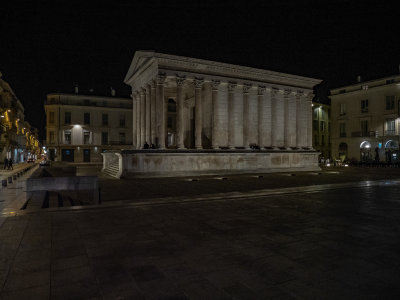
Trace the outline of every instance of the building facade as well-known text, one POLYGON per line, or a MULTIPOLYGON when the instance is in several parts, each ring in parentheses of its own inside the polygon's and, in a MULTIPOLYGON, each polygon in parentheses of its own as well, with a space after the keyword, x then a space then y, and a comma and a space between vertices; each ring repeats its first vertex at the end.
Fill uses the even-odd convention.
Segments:
POLYGON ((330 133, 331 129, 330 116, 330 104, 321 103, 317 100, 313 100, 312 106, 313 114, 313 146, 316 151, 320 152, 320 161, 328 159, 331 159, 331 146, 330 133))
POLYGON ((127 158, 123 164, 126 172, 145 174, 169 172, 215 171, 236 172, 247 170, 271 170, 281 168, 315 168, 318 154, 312 149, 312 119, 311 100, 313 96, 313 88, 320 80, 293 75, 204 60, 158 53, 150 51, 137 51, 135 55, 124 81, 132 88, 133 110, 133 147, 137 150, 143 149, 146 142, 162 151, 143 154, 139 152, 132 153, 133 159, 127 158), (258 154, 252 153, 253 149, 259 149, 258 154))
POLYGON ((14 163, 24 162, 30 159, 37 159, 40 155, 41 150, 38 138, 38 130, 32 127, 28 122, 24 120, 24 107, 13 91, 8 83, 1 78, 1 72, 0 74, 0 147, 1 153, 0 158, 2 162, 5 158, 12 159, 14 163))
POLYGON ((365 82, 358 82, 355 84, 338 88, 331 90, 331 110, 332 134, 331 138, 332 144, 332 154, 334 158, 343 160, 347 159, 355 161, 386 161, 396 159, 398 155, 400 128, 399 110, 400 106, 400 75, 392 76, 365 82))
POLYGON ((102 158, 101 153, 107 150, 113 150, 130 149, 132 146, 132 103, 130 99, 111 96, 110 97, 89 95, 73 94, 48 94, 45 104, 46 122, 46 144, 49 159, 56 161, 79 162, 101 162, 102 158))

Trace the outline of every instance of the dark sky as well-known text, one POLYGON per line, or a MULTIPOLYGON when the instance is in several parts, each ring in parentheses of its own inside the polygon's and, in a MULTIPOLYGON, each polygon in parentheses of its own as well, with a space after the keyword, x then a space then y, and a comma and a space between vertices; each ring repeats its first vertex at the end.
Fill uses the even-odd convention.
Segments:
POLYGON ((78 2, 12 1, 0 8, 0 71, 24 105, 26 118, 33 126, 38 127, 44 139, 44 114, 43 105, 47 92, 72 92, 74 83, 78 83, 81 93, 93 88, 96 94, 108 94, 112 86, 120 96, 129 96, 129 88, 123 84, 123 80, 136 50, 155 50, 159 52, 212 60, 319 78, 324 80, 316 94, 323 96, 330 88, 353 83, 358 74, 366 80, 398 73, 400 60, 399 23, 399 4, 388 4, 393 1, 300 0, 238 1, 183 1, 82 1, 78 2))

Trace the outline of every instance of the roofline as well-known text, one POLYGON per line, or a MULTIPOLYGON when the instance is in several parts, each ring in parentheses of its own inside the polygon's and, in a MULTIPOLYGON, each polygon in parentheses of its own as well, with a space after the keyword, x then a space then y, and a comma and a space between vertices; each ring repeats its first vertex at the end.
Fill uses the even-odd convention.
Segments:
POLYGON ((120 97, 112 96, 93 95, 84 94, 66 93, 50 93, 46 95, 46 97, 49 96, 74 96, 79 97, 79 96, 95 98, 116 99, 114 100, 131 100, 131 98, 120 97))
POLYGON ((334 91, 348 88, 353 87, 360 85, 363 85, 374 82, 384 80, 396 78, 399 78, 400 80, 400 74, 396 74, 394 75, 388 76, 379 78, 366 81, 363 81, 355 83, 350 85, 342 86, 330 89, 330 91, 334 91))

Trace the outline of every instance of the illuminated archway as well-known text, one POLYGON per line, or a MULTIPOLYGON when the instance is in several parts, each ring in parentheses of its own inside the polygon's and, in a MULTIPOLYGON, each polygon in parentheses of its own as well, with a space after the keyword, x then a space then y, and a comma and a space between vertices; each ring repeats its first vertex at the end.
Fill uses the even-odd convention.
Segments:
POLYGON ((398 142, 393 140, 388 140, 385 144, 385 149, 398 149, 398 142))
POLYGON ((360 145, 360 149, 369 149, 371 148, 371 144, 367 141, 363 141, 360 145))

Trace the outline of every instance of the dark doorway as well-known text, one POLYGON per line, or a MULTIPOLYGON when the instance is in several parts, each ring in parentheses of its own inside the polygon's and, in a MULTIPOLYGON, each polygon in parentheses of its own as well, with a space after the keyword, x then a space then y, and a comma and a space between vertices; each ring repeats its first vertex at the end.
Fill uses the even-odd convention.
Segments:
POLYGON ((90 149, 84 149, 83 152, 83 156, 84 162, 90 162, 90 149))
POLYGON ((74 149, 63 149, 62 152, 62 161, 70 162, 74 162, 74 149))
POLYGON ((49 149, 49 160, 54 161, 55 159, 55 149, 49 149))

